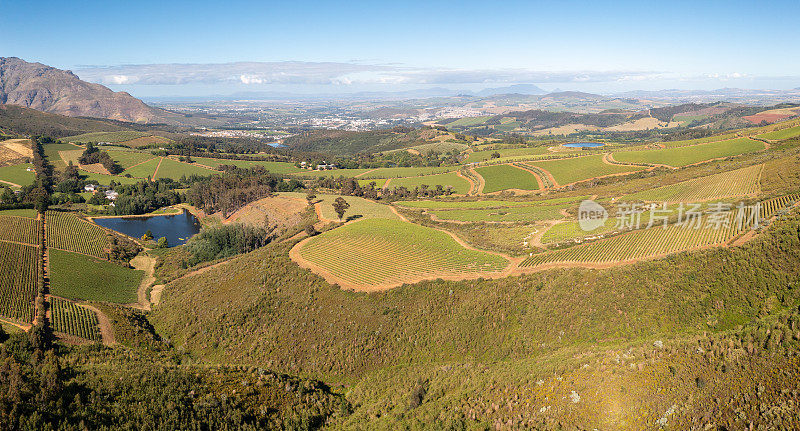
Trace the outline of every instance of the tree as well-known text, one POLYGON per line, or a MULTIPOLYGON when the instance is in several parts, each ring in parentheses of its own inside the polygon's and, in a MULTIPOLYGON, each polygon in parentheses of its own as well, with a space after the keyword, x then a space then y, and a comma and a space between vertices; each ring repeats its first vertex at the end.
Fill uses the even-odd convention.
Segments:
POLYGON ((316 198, 315 190, 313 188, 309 188, 306 195, 306 199, 307 201, 309 206, 311 206, 316 198))
POLYGON ((341 221, 346 211, 350 206, 350 205, 346 200, 341 197, 337 197, 332 205, 339 219, 341 221))
POLYGON ((318 233, 314 226, 310 224, 305 227, 305 232, 309 238, 310 237, 315 235, 318 233))
POLYGON ((162 237, 158 239, 157 244, 157 248, 168 248, 168 242, 166 238, 167 237, 162 237))
POLYGON ((141 238, 144 241, 148 241, 153 239, 153 235, 151 230, 149 228, 141 238))

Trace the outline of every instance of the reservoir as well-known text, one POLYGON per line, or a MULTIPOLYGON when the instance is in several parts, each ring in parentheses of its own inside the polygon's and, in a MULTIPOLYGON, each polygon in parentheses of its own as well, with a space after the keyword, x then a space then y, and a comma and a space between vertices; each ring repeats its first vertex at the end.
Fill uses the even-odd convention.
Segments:
POLYGON ((576 148, 591 147, 589 148, 600 147, 604 145, 605 144, 594 142, 580 142, 576 143, 571 143, 562 145, 565 147, 576 148))
POLYGON ((188 239, 199 232, 200 225, 196 217, 187 211, 182 212, 184 213, 173 215, 164 215, 145 217, 125 217, 95 218, 94 222, 101 226, 108 228, 135 238, 141 238, 150 229, 155 241, 162 237, 166 237, 170 247, 185 244, 188 239))

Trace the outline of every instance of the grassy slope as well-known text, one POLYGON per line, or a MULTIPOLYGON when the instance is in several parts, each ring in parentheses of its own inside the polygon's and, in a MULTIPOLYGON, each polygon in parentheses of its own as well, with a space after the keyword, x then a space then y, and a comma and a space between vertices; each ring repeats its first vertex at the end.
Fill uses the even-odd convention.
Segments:
POLYGON ((561 209, 565 207, 561 205, 536 205, 532 206, 516 206, 507 208, 477 209, 430 210, 429 212, 433 214, 438 218, 444 220, 451 220, 467 222, 483 222, 487 221, 498 222, 531 222, 543 220, 555 220, 563 218, 561 214, 561 209))
POLYGON ((509 149, 487 150, 476 151, 469 153, 467 158, 464 161, 464 163, 470 163, 484 161, 490 159, 492 154, 496 152, 500 154, 501 158, 504 157, 521 156, 545 154, 549 152, 546 147, 533 147, 531 148, 513 148, 509 149))
MULTIPOLYGON (((255 364, 270 363, 274 368, 352 384, 348 397, 359 408, 350 421, 365 420, 378 412, 383 422, 437 420, 468 413, 474 408, 478 419, 530 416, 545 404, 557 408, 560 399, 577 390, 585 401, 569 412, 590 421, 604 418, 590 399, 612 387, 624 386, 635 393, 622 395, 619 413, 649 426, 671 405, 692 392, 697 397, 709 397, 707 390, 689 389, 699 372, 706 378, 723 378, 724 373, 690 365, 696 362, 677 362, 672 378, 686 378, 686 383, 664 380, 653 372, 670 374, 665 364, 628 376, 628 365, 642 360, 642 354, 630 351, 622 357, 626 342, 649 346, 656 340, 707 331, 719 333, 795 305, 799 298, 797 289, 786 289, 800 280, 800 220, 792 219, 744 247, 693 253, 604 271, 554 270, 520 277, 459 283, 432 281, 374 294, 358 294, 333 288, 314 275, 293 265, 285 256, 291 244, 271 246, 235 260, 236 273, 221 267, 169 285, 153 315, 156 326, 178 346, 208 360, 255 364), (430 384, 424 407, 411 412, 402 406, 420 378, 430 384), (623 351, 611 352, 608 364, 578 354, 586 349, 604 351, 618 347, 623 351), (511 411, 486 409, 494 403, 518 402, 533 401, 511 411), (590 365, 585 377, 568 370, 573 363, 576 369, 586 362, 590 365), (627 361, 620 368, 612 364, 615 353, 627 361), (547 392, 538 392, 536 380, 543 378, 547 392), (574 377, 555 384, 554 377, 565 374, 574 377), (656 409, 638 410, 642 404, 655 403, 656 409), (636 384, 651 381, 655 386, 636 384), (660 396, 644 396, 650 391, 660 396)), ((755 366, 731 368, 730 374, 755 366)))
POLYGON ((509 189, 538 190, 538 181, 534 175, 522 169, 509 165, 495 165, 493 166, 479 167, 474 170, 485 179, 485 184, 482 193, 490 193, 509 189))
POLYGON ((281 174, 290 173, 302 172, 302 170, 294 166, 294 164, 286 162, 258 161, 251 161, 235 160, 211 158, 194 157, 192 158, 196 163, 216 168, 217 168, 221 165, 233 165, 244 168, 248 168, 254 166, 262 166, 272 173, 277 173, 281 174))
POLYGON ((796 126, 789 128, 770 132, 763 134, 755 136, 762 139, 773 140, 783 140, 795 137, 800 136, 800 126, 796 126))
POLYGON ((157 157, 149 153, 121 150, 105 149, 111 158, 118 162, 123 169, 127 169, 133 166, 157 157))
POLYGON ((217 173, 217 172, 195 165, 177 161, 164 157, 159 168, 155 175, 155 178, 167 178, 178 179, 182 176, 189 176, 194 175, 207 176, 217 173))
POLYGON ((114 302, 119 303, 132 303, 137 301, 137 288, 144 274, 143 271, 129 269, 109 262, 74 253, 57 250, 50 250, 50 266, 51 292, 55 295, 70 299, 114 302))

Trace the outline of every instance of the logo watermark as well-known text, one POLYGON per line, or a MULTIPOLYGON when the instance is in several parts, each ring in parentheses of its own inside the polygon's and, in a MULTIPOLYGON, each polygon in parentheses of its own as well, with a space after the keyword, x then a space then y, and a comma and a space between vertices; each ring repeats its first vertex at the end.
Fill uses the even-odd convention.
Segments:
MULTIPOLYGON (((726 229, 733 228, 739 231, 749 228, 754 230, 760 228, 762 207, 760 202, 750 205, 741 202, 737 205, 719 202, 709 203, 703 209, 703 204, 697 203, 670 203, 666 202, 645 204, 621 202, 616 204, 616 223, 614 229, 619 230, 632 230, 644 227, 648 228, 659 227, 666 229, 671 225, 689 229, 726 229)), ((583 231, 590 232, 604 226, 609 217, 609 212, 600 204, 591 200, 583 200, 580 205, 578 211, 578 220, 580 227, 583 231)))

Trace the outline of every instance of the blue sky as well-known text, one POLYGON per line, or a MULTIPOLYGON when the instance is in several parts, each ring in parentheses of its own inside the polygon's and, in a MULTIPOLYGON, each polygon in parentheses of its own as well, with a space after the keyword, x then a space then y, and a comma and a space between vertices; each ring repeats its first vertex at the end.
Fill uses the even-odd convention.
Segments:
POLYGON ((749 1, 663 2, 632 1, 462 2, 420 1, 387 2, 329 1, 307 2, 249 2, 230 0, 223 2, 146 1, 126 2, 0 0, 0 56, 14 56, 76 71, 79 76, 139 95, 229 92, 243 89, 324 91, 328 87, 336 91, 419 88, 431 85, 472 88, 531 81, 545 88, 581 89, 604 92, 632 89, 741 87, 746 88, 800 88, 800 47, 796 19, 800 12, 798 0, 761 3, 749 1), (170 76, 175 63, 205 65, 203 73, 170 76), (266 65, 239 64, 216 70, 214 64, 263 61, 266 65), (328 62, 329 73, 320 74, 321 62, 328 62), (297 71, 287 67, 286 60, 296 62, 297 71))

